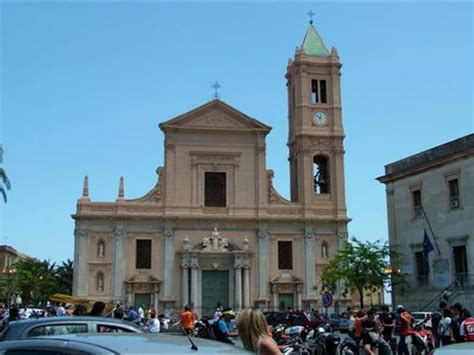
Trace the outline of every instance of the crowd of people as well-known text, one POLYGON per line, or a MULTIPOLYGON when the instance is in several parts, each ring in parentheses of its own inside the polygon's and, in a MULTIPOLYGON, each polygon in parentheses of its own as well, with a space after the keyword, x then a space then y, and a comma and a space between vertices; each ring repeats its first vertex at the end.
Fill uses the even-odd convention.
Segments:
MULTIPOLYGON (((391 312, 388 306, 384 305, 378 310, 372 307, 367 311, 360 310, 356 313, 353 308, 348 307, 346 314, 347 318, 351 320, 352 324, 351 330, 354 338, 363 344, 365 352, 370 355, 376 353, 376 347, 379 337, 389 343, 395 341, 395 329, 399 328, 399 339, 397 349, 398 355, 404 355, 409 354, 406 339, 412 332, 412 328, 415 321, 414 317, 401 305, 397 307, 396 312, 391 312)), ((439 304, 439 309, 426 317, 421 323, 426 323, 431 320, 431 330, 434 340, 434 346, 437 347, 459 342, 474 342, 474 319, 468 310, 458 303, 448 307, 447 301, 443 300, 439 304)))
MULTIPOLYGON (((409 354, 406 339, 411 333, 414 321, 414 317, 402 306, 398 306, 395 312, 390 311, 389 306, 383 305, 379 309, 371 308, 366 311, 362 310, 356 311, 352 307, 348 307, 344 315, 350 322, 350 333, 359 343, 363 344, 364 349, 367 354, 375 354, 378 341, 382 339, 388 343, 395 341, 395 330, 398 329, 399 339, 396 352, 400 355, 409 354)), ((246 349, 264 355, 280 354, 280 350, 271 335, 271 329, 268 325, 264 315, 260 310, 251 308, 244 309, 237 314, 230 308, 218 308, 214 314, 212 321, 213 334, 215 339, 222 342, 233 343, 232 338, 239 337, 246 349)), ((63 303, 56 306, 48 305, 41 311, 33 311, 28 317, 75 316, 107 316, 130 321, 142 326, 146 326, 153 334, 168 330, 170 326, 170 320, 162 314, 158 315, 154 305, 148 308, 131 306, 126 308, 117 303, 111 310, 106 308, 106 304, 102 302, 95 302, 89 311, 85 304, 72 305, 63 303)), ((449 307, 447 301, 443 300, 439 303, 439 309, 427 317, 423 322, 431 321, 431 331, 433 335, 435 348, 457 342, 474 342, 474 320, 469 311, 458 302, 449 307)), ((185 306, 184 310, 180 313, 179 326, 186 334, 193 335, 195 324, 199 320, 197 312, 190 306, 185 306)), ((5 327, 9 322, 21 319, 20 307, 13 305, 7 307, 0 305, 0 327, 5 327)))

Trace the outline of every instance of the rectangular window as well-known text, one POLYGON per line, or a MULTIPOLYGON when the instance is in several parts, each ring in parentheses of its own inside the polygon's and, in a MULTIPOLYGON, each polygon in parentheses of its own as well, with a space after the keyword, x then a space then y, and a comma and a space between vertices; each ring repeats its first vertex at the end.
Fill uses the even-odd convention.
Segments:
POLYGON ((421 194, 421 190, 413 190, 412 193, 413 211, 415 220, 417 218, 421 218, 422 216, 422 211, 421 194))
POLYGON ((325 80, 321 80, 320 83, 320 90, 321 102, 323 103, 327 103, 326 82, 325 80))
POLYGON ((449 191, 450 209, 456 209, 460 207, 459 190, 459 188, 458 179, 453 179, 448 181, 449 189, 449 191))
POLYGON ((151 269, 151 263, 152 241, 150 240, 136 240, 136 269, 151 269))
POLYGON ((311 103, 315 104, 320 103, 327 103, 327 89, 326 80, 312 80, 311 83, 311 103))
POLYGON ((318 80, 312 80, 311 83, 311 103, 319 103, 318 90, 318 80))
POLYGON ((461 246, 457 246, 453 247, 454 260, 455 268, 455 272, 456 274, 467 273, 467 262, 466 247, 467 246, 463 245, 461 246))
POLYGON ((419 252, 415 252, 415 257, 417 276, 419 286, 420 285, 426 285, 428 280, 428 270, 425 269, 424 259, 423 257, 423 253, 424 252, 420 251, 419 252))
POLYGON ((278 268, 280 269, 287 270, 291 270, 292 268, 292 242, 290 241, 278 241, 278 268))
POLYGON ((205 207, 226 207, 226 172, 205 172, 205 207))

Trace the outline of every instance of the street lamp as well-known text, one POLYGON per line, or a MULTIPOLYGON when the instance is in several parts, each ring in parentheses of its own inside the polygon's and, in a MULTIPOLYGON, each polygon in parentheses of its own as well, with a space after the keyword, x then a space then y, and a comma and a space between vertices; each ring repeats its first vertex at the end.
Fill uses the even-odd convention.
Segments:
POLYGON ((387 289, 387 293, 388 292, 391 294, 392 310, 395 306, 395 299, 393 287, 393 279, 394 275, 398 275, 401 273, 401 269, 399 268, 393 268, 390 266, 389 266, 384 269, 384 274, 387 275, 390 281, 390 290, 387 289))
POLYGON ((17 270, 13 268, 8 267, 4 269, 2 269, 2 274, 5 275, 6 275, 7 280, 7 291, 6 293, 8 302, 9 304, 13 303, 11 301, 11 276, 15 274, 17 270))

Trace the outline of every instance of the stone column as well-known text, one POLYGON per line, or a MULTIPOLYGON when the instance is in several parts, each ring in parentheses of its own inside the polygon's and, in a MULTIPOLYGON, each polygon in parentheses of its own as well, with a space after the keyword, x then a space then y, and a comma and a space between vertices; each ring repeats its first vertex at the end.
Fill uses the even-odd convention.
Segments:
POLYGON ((113 259, 112 270, 113 278, 112 282, 113 292, 113 296, 114 300, 123 300, 124 295, 123 288, 124 283, 125 279, 124 274, 124 252, 125 232, 123 228, 119 227, 114 231, 113 240, 113 259))
POLYGON ((302 285, 300 284, 299 283, 296 287, 296 308, 298 309, 302 309, 302 285))
POLYGON ((264 230, 258 232, 258 300, 264 300, 268 299, 267 288, 268 290, 268 274, 269 252, 269 244, 268 231, 264 230))
POLYGON ((314 233, 307 231, 304 237, 304 271, 305 299, 316 299, 316 291, 315 289, 316 281, 315 262, 316 264, 315 247, 315 242, 314 233))
POLYGON ((236 311, 240 311, 242 307, 242 264, 238 264, 234 266, 235 272, 235 296, 234 307, 236 311))
POLYGON ((171 228, 165 228, 163 235, 164 240, 163 255, 163 265, 164 275, 163 296, 163 300, 168 301, 173 299, 174 284, 175 274, 174 270, 175 262, 174 237, 174 230, 171 228))
POLYGON ((250 269, 249 265, 245 265, 243 271, 243 284, 244 282, 243 291, 243 306, 246 307, 250 307, 250 269))
POLYGON ((89 290, 89 277, 88 268, 89 254, 88 250, 89 242, 89 232, 85 230, 75 229, 75 245, 74 258, 75 256, 74 265, 74 272, 73 295, 82 296, 88 296, 89 290))
POLYGON ((183 307, 189 303, 189 267, 190 269, 189 261, 187 257, 183 256, 182 260, 181 269, 182 267, 181 276, 182 283, 181 287, 182 303, 183 307))
POLYGON ((273 307, 273 310, 276 311, 277 311, 279 307, 278 302, 279 301, 278 296, 278 289, 276 285, 273 285, 272 288, 273 307))
POLYGON ((156 310, 158 311, 159 303, 158 301, 159 297, 159 287, 156 283, 154 286, 153 299, 153 304, 156 310))
POLYGON ((191 301, 193 305, 196 310, 200 308, 199 299, 199 291, 200 289, 198 285, 198 269, 199 267, 197 258, 193 257, 191 261, 191 301))

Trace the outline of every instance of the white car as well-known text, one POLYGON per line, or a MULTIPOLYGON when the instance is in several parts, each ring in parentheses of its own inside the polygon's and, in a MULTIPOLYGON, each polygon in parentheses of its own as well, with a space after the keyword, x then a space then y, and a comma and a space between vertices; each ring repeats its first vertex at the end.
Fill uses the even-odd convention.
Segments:
POLYGON ((431 329, 432 327, 431 314, 433 313, 429 312, 411 312, 411 314, 415 319, 415 323, 419 323, 428 318, 430 319, 426 321, 425 326, 426 327, 431 329))

